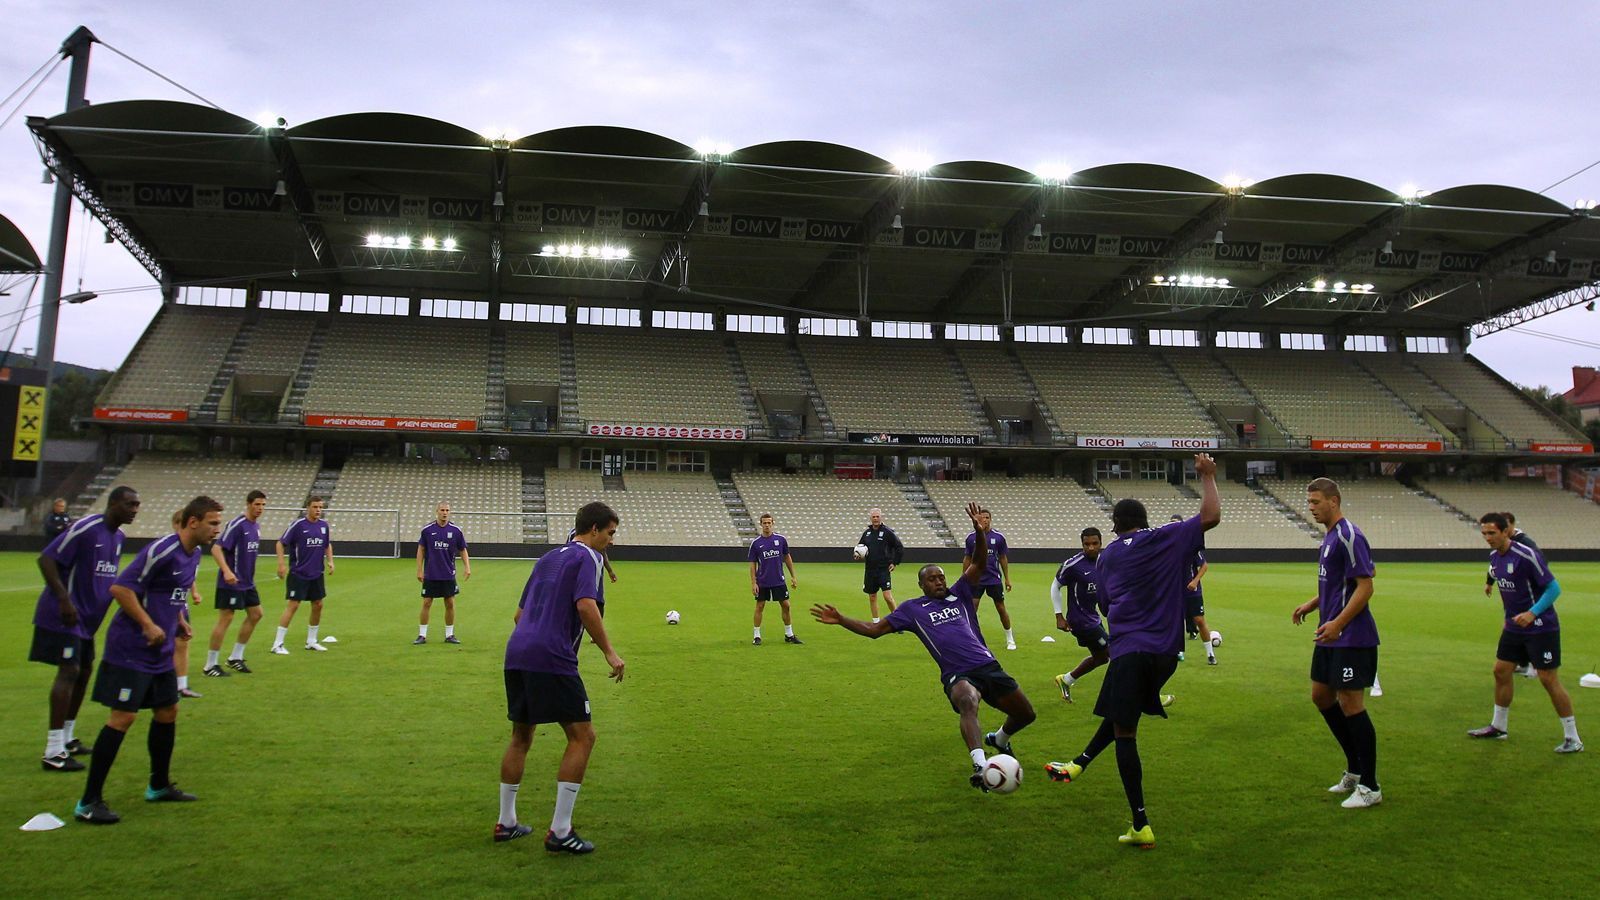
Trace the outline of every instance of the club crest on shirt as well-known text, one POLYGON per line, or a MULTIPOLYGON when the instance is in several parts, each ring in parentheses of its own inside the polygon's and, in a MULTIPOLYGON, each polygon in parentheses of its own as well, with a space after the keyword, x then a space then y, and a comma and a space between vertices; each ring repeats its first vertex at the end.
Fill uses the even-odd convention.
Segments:
POLYGON ((1515 569, 1515 562, 1507 563, 1507 570, 1508 574, 1514 573, 1515 569))

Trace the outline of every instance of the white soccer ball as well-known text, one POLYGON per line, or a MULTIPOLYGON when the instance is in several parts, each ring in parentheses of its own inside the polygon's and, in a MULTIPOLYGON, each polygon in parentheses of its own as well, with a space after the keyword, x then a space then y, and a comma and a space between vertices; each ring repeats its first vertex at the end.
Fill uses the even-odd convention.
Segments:
POLYGON ((866 544, 857 544, 853 551, 853 558, 858 561, 863 560, 867 554, 868 548, 866 544))
POLYGON ((1002 754, 989 757, 982 770, 983 782, 990 792, 1005 794, 1019 789, 1023 776, 1022 768, 1018 760, 1009 755, 1002 754))
POLYGON ((1219 631, 1211 631, 1209 634, 1209 639, 1212 646, 1217 647, 1221 645, 1223 638, 1219 631))
POLYGON ((676 610, 671 610, 666 613, 665 620, 667 625, 678 625, 680 621, 680 613, 676 610))

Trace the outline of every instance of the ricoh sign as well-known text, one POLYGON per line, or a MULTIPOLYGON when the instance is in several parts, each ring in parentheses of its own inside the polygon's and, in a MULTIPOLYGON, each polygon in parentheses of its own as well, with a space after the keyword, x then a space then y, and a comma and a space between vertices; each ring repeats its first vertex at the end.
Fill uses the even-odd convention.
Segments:
POLYGON ((1108 449, 1153 449, 1206 450, 1217 449, 1219 445, 1218 440, 1209 438, 1176 437, 1089 436, 1079 436, 1077 440, 1078 447, 1108 449))

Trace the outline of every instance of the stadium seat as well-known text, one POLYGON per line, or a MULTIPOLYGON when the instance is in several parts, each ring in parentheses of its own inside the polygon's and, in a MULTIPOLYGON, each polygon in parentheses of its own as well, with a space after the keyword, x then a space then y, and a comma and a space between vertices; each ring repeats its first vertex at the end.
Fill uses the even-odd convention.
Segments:
POLYGON ((1314 351, 1225 351, 1218 355, 1289 430, 1294 437, 1302 439, 1388 439, 1444 441, 1442 436, 1420 420, 1381 388, 1372 375, 1354 364, 1345 354, 1314 351))
MULTIPOLYGON (((224 523, 242 512, 245 496, 251 489, 262 489, 268 496, 268 510, 259 523, 264 542, 274 540, 300 512, 320 466, 317 461, 218 459, 202 459, 146 450, 130 461, 114 481, 89 508, 103 512, 112 486, 127 485, 140 492, 141 514, 123 530, 130 537, 151 539, 171 532, 170 517, 200 493, 212 497, 224 505, 224 523)), ((270 542, 262 554, 271 554, 270 542)))
POLYGON ((579 413, 586 422, 694 425, 748 425, 748 421, 734 385, 732 371, 719 334, 684 330, 655 329, 643 334, 635 329, 614 328, 605 330, 578 330, 574 335, 579 413))
POLYGON ((438 464, 421 460, 385 460, 357 457, 345 462, 330 503, 328 516, 340 540, 392 541, 396 539, 396 513, 389 510, 398 510, 398 537, 402 544, 402 556, 414 555, 414 542, 423 526, 436 518, 438 502, 450 503, 453 518, 471 543, 521 543, 522 535, 521 467, 513 463, 460 461, 438 464), (384 512, 356 513, 355 509, 372 509, 384 512))
POLYGON ((315 325, 315 317, 305 314, 265 313, 256 321, 253 332, 238 361, 236 375, 248 375, 294 376, 298 370, 315 325))
POLYGON ((978 434, 982 429, 960 402, 960 386, 943 347, 928 340, 884 340, 865 342, 855 339, 801 337, 798 343, 819 389, 838 428, 843 431, 978 434))
POLYGON ((199 406, 204 399, 243 320, 243 310, 164 305, 120 369, 103 390, 97 405, 105 407, 180 409, 199 406))
POLYGON ((1220 433, 1205 412, 1193 404, 1151 350, 1089 345, 1075 346, 1019 343, 1016 350, 1060 426, 1065 431, 1088 435, 1218 438, 1220 433))
MULTIPOLYGON (((1453 512, 1423 494, 1392 479, 1375 478, 1366 480, 1339 480, 1343 514, 1363 531, 1381 563, 1384 549, 1473 549, 1484 545, 1475 525, 1465 522, 1453 512)), ((1266 479, 1261 484, 1281 501, 1293 509, 1305 509, 1304 482, 1266 479)))
POLYGON ((839 547, 840 561, 850 561, 850 549, 868 522, 868 509, 882 508, 885 522, 908 548, 946 548, 945 540, 935 533, 894 482, 880 479, 842 479, 814 472, 788 474, 772 471, 734 473, 733 478, 752 520, 767 512, 775 516, 777 532, 784 534, 794 546, 839 547))
POLYGON ((375 324, 367 315, 341 315, 334 318, 303 404, 307 413, 434 417, 476 420, 484 415, 487 383, 488 331, 486 323, 430 318, 388 318, 375 324))
POLYGON ((1592 549, 1600 532, 1600 506, 1566 490, 1537 479, 1510 479, 1502 481, 1469 481, 1442 479, 1419 482, 1420 486, 1475 519, 1489 512, 1510 512, 1517 517, 1517 525, 1529 533, 1541 547, 1565 549, 1574 548, 1592 549))
POLYGON ((1447 354, 1419 354, 1410 355, 1411 361, 1509 439, 1524 447, 1530 442, 1587 443, 1587 438, 1535 405, 1524 396, 1472 358, 1447 354))

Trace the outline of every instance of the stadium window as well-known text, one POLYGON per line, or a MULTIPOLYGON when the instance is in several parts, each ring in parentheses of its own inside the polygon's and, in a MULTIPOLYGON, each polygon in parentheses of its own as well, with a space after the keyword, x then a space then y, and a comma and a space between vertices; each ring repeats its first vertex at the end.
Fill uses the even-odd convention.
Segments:
POLYGON ((340 312, 355 314, 405 316, 409 314, 409 298, 401 297, 366 295, 345 295, 341 301, 340 312))
POLYGON ((421 299, 419 312, 422 316, 440 318, 485 320, 489 318, 489 301, 482 301, 447 299, 421 299))
POLYGON ((705 472, 709 470, 707 451, 689 450, 680 451, 670 450, 666 452, 665 472, 705 472))
POLYGON ((993 325, 955 323, 945 324, 944 338, 962 341, 1000 341, 1000 327, 993 325))
POLYGON ((248 303, 248 294, 244 289, 211 287, 184 287, 179 290, 176 302, 180 305, 229 308, 244 308, 248 303))
POLYGON ((1024 325, 1015 327, 1014 335, 1016 341, 1029 343, 1068 343, 1070 339, 1070 330, 1062 326, 1024 325))
POLYGON ((1139 469, 1139 480, 1156 481, 1167 481, 1169 476, 1168 460, 1163 459, 1141 459, 1139 469))
POLYGON ((1292 350, 1311 350, 1320 351, 1325 349, 1325 336, 1320 333, 1284 333, 1279 335, 1279 349, 1292 350))
POLYGON ((1260 332, 1250 331, 1219 331, 1216 336, 1216 346, 1220 348, 1235 349, 1263 349, 1263 337, 1260 332))
POLYGON ((623 454, 623 471, 656 471, 658 467, 658 451, 651 449, 624 449, 623 454))
POLYGON ((673 310, 654 310, 652 314, 652 326, 671 329, 712 331, 716 328, 712 313, 673 310))
POLYGON ((1158 346, 1181 347, 1201 347, 1200 333, 1194 330, 1174 329, 1154 329, 1149 332, 1149 338, 1151 345, 1158 346))
POLYGON ((640 327, 641 318, 639 309, 600 307, 579 307, 577 311, 577 324, 584 325, 629 327, 640 327))
POLYGON ((855 320, 838 318, 800 318, 798 334, 807 335, 838 337, 855 337, 859 336, 858 324, 855 320))
POLYGON ((504 321, 558 324, 566 324, 566 307, 544 304, 502 303, 500 310, 500 320, 504 321))
POLYGON ((783 317, 736 314, 728 317, 728 329, 735 332, 781 334, 785 332, 785 325, 783 317))
POLYGON ((1131 459, 1097 459, 1095 463, 1096 481, 1124 480, 1131 479, 1133 470, 1131 459))
POLYGON ((929 339, 933 337, 931 324, 922 322, 898 321, 880 321, 876 320, 871 323, 871 336, 877 338, 910 339, 929 339))
POLYGON ((1406 341, 1406 351, 1414 353, 1450 353, 1449 339, 1442 337, 1432 336, 1414 337, 1407 336, 1406 341))
POLYGON ((601 470, 604 464, 605 452, 601 447, 585 447, 580 449, 580 455, 578 466, 579 470, 601 470))
POLYGON ((1371 335, 1353 334, 1345 336, 1343 349, 1347 351, 1366 352, 1382 352, 1387 351, 1387 339, 1382 335, 1371 335))
POLYGON ((1089 344, 1114 345, 1130 345, 1134 343, 1131 328, 1111 328, 1091 327, 1083 329, 1083 342, 1089 344))
POLYGON ((319 293, 288 291, 266 291, 262 293, 261 308, 286 311, 327 312, 330 304, 329 294, 319 293))

